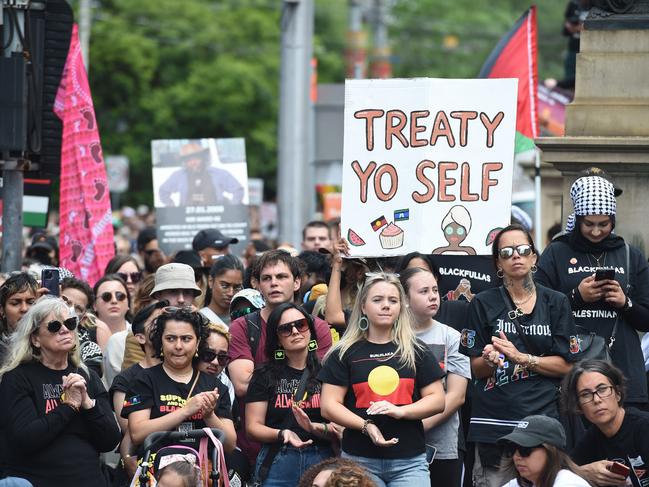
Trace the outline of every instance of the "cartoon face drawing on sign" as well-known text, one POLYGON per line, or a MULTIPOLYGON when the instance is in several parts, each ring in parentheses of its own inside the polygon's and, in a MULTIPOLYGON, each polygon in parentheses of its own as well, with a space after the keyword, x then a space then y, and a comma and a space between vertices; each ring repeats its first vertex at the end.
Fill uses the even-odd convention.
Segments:
POLYGON ((432 252, 432 254, 459 255, 476 255, 475 248, 468 246, 461 246, 461 244, 466 238, 471 229, 471 215, 465 207, 460 205, 454 205, 443 219, 441 225, 444 237, 447 241, 448 245, 436 248, 432 252))

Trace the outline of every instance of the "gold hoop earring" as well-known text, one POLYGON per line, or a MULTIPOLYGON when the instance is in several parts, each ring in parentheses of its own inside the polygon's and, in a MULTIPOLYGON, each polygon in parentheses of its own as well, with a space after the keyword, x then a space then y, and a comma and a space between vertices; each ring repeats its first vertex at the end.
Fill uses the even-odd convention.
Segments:
POLYGON ((504 273, 502 269, 498 269, 496 274, 498 278, 503 279, 504 277, 504 273))

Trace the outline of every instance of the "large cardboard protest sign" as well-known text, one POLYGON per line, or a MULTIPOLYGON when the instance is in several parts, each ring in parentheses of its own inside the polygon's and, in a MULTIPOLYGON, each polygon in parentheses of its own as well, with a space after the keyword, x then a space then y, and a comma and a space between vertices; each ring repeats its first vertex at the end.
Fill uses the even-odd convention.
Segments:
POLYGON ((346 81, 342 214, 342 235, 348 238, 353 256, 385 256, 402 255, 412 251, 449 255, 477 255, 489 253, 491 242, 498 230, 509 223, 510 217, 516 114, 517 79, 452 80, 448 79, 391 79, 387 80, 350 80, 346 81))
POLYGON ((152 141, 152 155, 154 198, 159 243, 164 253, 171 254, 179 250, 190 249, 194 235, 202 229, 215 228, 227 236, 237 238, 239 242, 232 251, 237 252, 245 247, 248 233, 248 193, 247 168, 244 138, 233 139, 159 140, 152 141))

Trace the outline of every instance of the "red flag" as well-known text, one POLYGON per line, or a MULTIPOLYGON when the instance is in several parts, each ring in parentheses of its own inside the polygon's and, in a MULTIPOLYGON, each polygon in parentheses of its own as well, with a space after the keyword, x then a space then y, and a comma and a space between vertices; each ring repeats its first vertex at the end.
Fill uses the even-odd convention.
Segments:
POLYGON ((519 18, 511 30, 501 39, 484 64, 478 76, 480 78, 518 78, 517 130, 517 152, 523 151, 521 135, 531 140, 538 136, 537 91, 537 30, 536 7, 532 6, 519 18))
POLYGON ((93 104, 79 42, 77 25, 74 25, 70 47, 54 106, 54 111, 63 123, 61 158, 60 205, 60 264, 92 285, 102 276, 107 263, 114 255, 112 219, 108 185, 93 104))

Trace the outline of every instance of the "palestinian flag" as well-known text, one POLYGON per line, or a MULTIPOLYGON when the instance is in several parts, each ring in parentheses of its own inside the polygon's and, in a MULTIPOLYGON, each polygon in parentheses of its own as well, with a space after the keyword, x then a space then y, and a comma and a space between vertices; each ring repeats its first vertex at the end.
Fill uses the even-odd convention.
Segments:
MULTIPOLYGON (((23 204, 23 225, 28 227, 41 228, 47 227, 49 206, 51 190, 51 181, 42 179, 24 179, 23 204)), ((0 232, 2 223, 1 220, 3 205, 3 194, 1 184, 0 187, 0 232)))
POLYGON ((47 226, 49 204, 49 199, 51 192, 51 180, 25 179, 24 184, 23 209, 23 226, 46 228, 47 226))
POLYGON ((484 64, 478 76, 480 78, 518 78, 518 96, 515 152, 518 153, 535 148, 534 140, 539 134, 537 108, 538 104, 537 95, 537 33, 536 6, 532 6, 519 18, 511 30, 501 39, 484 64))

